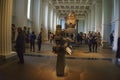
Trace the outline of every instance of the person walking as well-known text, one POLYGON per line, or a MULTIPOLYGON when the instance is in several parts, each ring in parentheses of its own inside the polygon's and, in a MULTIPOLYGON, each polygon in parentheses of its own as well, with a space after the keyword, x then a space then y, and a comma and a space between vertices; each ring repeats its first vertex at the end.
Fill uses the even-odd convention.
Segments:
POLYGON ((23 64, 24 63, 24 59, 25 47, 25 36, 21 28, 20 27, 16 30, 18 31, 18 35, 16 41, 15 48, 17 53, 18 59, 19 57, 19 62, 17 62, 23 64))
POLYGON ((42 37, 42 33, 40 32, 37 39, 38 45, 38 51, 42 50, 41 49, 42 37))
POLYGON ((30 51, 36 52, 35 51, 35 42, 36 36, 34 32, 33 31, 30 35, 30 51))

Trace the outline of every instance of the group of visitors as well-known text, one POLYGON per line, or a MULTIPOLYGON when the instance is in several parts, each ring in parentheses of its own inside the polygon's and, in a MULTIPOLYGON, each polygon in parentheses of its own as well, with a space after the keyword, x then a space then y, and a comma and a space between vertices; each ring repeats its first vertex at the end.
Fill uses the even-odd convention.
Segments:
MULTIPOLYGON (((25 43, 29 43, 30 45, 30 51, 36 52, 35 51, 35 40, 37 40, 38 47, 38 51, 42 50, 41 49, 42 38, 42 34, 41 31, 37 37, 36 36, 34 31, 33 31, 30 33, 28 28, 27 30, 25 26, 23 30, 21 29, 23 28, 17 27, 19 28, 15 28, 15 26, 16 25, 11 25, 13 26, 12 29, 13 30, 14 30, 13 32, 12 30, 12 35, 14 32, 15 34, 15 29, 17 30, 18 34, 16 40, 15 48, 19 58, 19 62, 17 63, 24 63, 24 60, 23 55, 25 52, 25 43)), ((100 32, 89 32, 88 34, 82 33, 78 34, 77 37, 77 41, 80 42, 81 45, 84 41, 86 45, 87 44, 88 44, 89 50, 89 52, 97 52, 97 50, 98 46, 102 46, 102 41, 100 32)), ((55 36, 54 34, 50 32, 49 37, 50 43, 53 43, 54 41, 54 36, 55 36)), ((118 40, 118 46, 116 58, 117 56, 117 58, 120 57, 120 51, 119 47, 120 37, 118 40)), ((111 34, 110 37, 111 44, 112 44, 114 39, 113 34, 111 34)), ((15 35, 14 37, 13 35, 12 40, 14 40, 15 35)))
POLYGON ((80 45, 84 43, 87 44, 88 44, 89 48, 89 52, 97 52, 97 50, 98 46, 102 46, 102 41, 100 32, 92 32, 90 30, 88 34, 80 32, 81 33, 77 34, 77 43, 79 44, 80 42, 80 45))
MULTIPOLYGON (((29 38, 27 40, 29 40, 30 46, 30 51, 35 52, 35 44, 37 38, 38 51, 42 50, 41 49, 42 37, 42 33, 40 32, 36 38, 36 35, 34 31, 30 32, 32 33, 26 34, 25 32, 26 38, 29 38)), ((26 42, 27 42, 28 41, 26 41, 26 42)))
POLYGON ((98 46, 102 46, 102 41, 100 32, 89 32, 87 38, 88 40, 89 52, 97 52, 97 50, 98 46))

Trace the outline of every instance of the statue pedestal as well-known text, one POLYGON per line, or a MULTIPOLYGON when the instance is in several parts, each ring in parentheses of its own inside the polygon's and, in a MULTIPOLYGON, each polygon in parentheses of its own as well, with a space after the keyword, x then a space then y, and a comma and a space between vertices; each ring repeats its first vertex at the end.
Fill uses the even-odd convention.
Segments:
POLYGON ((63 54, 59 55, 57 55, 57 59, 56 68, 56 75, 62 77, 64 76, 65 63, 65 55, 63 54))

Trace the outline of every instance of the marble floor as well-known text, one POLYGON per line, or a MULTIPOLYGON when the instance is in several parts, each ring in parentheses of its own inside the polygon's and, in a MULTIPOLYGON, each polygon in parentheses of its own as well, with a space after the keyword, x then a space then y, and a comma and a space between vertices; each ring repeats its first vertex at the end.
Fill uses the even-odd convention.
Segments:
POLYGON ((24 57, 25 61, 25 63, 23 64, 18 64, 17 61, 19 60, 15 59, 14 59, 10 61, 3 64, 0 64, 0 80, 120 80, 120 62, 116 62, 115 57, 115 52, 112 52, 112 50, 108 48, 107 49, 99 48, 97 53, 89 53, 88 50, 87 46, 82 45, 73 49, 73 51, 72 55, 66 55, 65 59, 66 63, 64 73, 66 74, 62 77, 60 77, 56 76, 56 58, 57 60, 56 54, 52 53, 51 49, 52 45, 50 44, 43 44, 42 47, 41 51, 39 53, 36 48, 36 52, 30 52, 28 48, 24 57))

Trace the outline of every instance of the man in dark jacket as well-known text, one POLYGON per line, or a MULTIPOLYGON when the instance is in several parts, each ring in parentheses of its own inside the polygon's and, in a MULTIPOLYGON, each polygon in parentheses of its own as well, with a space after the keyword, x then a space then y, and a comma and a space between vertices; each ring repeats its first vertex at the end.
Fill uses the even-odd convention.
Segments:
POLYGON ((25 52, 25 36, 21 28, 18 28, 17 31, 18 31, 18 35, 16 41, 16 45, 15 46, 16 50, 19 60, 19 62, 17 62, 23 64, 24 63, 24 59, 23 56, 25 52))

